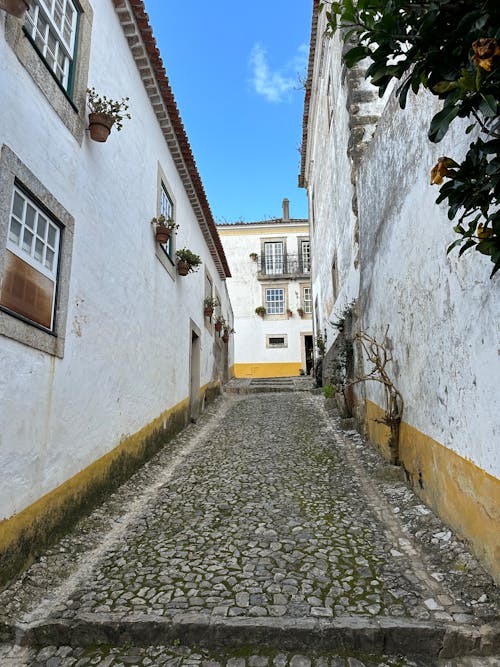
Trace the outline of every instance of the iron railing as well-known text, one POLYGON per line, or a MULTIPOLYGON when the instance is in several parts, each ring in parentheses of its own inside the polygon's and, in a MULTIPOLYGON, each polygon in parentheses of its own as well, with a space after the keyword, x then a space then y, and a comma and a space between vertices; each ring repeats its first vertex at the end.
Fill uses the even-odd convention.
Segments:
POLYGON ((257 260, 259 269, 258 274, 258 278, 276 278, 289 277, 308 276, 310 273, 310 260, 302 255, 287 254, 280 257, 273 257, 262 255, 258 256, 257 260))

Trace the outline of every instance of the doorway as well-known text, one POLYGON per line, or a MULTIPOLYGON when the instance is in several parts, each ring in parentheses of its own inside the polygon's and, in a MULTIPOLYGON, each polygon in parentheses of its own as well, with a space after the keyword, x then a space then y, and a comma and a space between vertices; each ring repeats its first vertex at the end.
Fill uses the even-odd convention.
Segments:
POLYGON ((313 368, 314 359, 313 358, 313 335, 304 335, 305 360, 306 370, 306 375, 310 375, 311 371, 313 368))
POLYGON ((191 324, 191 338, 190 361, 190 375, 189 398, 189 417, 192 422, 196 422, 200 414, 200 389, 201 385, 200 376, 200 332, 195 330, 193 324, 191 324))

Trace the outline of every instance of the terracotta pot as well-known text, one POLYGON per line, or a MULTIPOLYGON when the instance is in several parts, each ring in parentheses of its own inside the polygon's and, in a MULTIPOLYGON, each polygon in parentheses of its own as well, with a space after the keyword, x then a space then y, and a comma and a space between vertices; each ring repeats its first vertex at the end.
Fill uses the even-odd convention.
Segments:
POLYGON ((228 342, 229 338, 229 334, 225 332, 222 337, 223 342, 226 343, 228 342))
POLYGON ((162 244, 167 243, 171 236, 171 229, 166 227, 163 225, 157 225, 155 230, 156 238, 157 242, 162 244))
POLYGON ((188 263, 183 260, 179 259, 177 263, 177 271, 179 275, 184 276, 188 275, 190 267, 188 263))
POLYGON ((216 332, 217 330, 217 332, 221 331, 222 327, 222 323, 220 322, 216 322, 214 326, 216 332))
POLYGON ((109 136, 110 132, 115 120, 112 116, 102 113, 89 113, 89 129, 91 138, 95 141, 100 142, 105 142, 109 136))
POLYGON ((211 307, 205 307, 204 310, 204 316, 207 317, 211 317, 213 313, 213 308, 211 307))
POLYGON ((28 0, 0 0, 0 9, 4 10, 8 13, 18 18, 23 19, 25 14, 29 9, 29 4, 28 0))
POLYGON ((287 314, 288 318, 291 318, 292 316, 292 312, 291 310, 287 310, 287 314))

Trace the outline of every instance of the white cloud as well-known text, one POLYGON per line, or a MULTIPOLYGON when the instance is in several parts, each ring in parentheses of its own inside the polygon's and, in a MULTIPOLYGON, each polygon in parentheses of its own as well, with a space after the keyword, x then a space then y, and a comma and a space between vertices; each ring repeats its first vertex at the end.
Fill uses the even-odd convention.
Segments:
POLYGON ((266 52, 261 43, 256 43, 251 52, 249 62, 252 73, 251 83, 257 94, 264 96, 268 101, 278 103, 284 101, 287 93, 297 86, 297 70, 303 70, 307 61, 308 46, 304 45, 300 46, 297 53, 285 69, 294 71, 295 76, 290 76, 277 70, 272 72, 268 64, 266 52))

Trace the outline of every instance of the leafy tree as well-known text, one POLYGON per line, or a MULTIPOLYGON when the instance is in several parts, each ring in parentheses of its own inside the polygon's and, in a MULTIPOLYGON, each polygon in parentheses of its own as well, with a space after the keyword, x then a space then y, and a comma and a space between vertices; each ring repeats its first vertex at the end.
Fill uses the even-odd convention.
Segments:
POLYGON ((320 2, 320 8, 326 12, 328 31, 332 33, 340 29, 349 48, 343 56, 346 66, 351 67, 367 57, 371 61, 366 74, 382 96, 393 79, 397 81, 396 92, 401 108, 405 107, 409 89, 416 93, 423 87, 444 102, 442 108, 432 119, 428 132, 429 140, 437 143, 445 136, 451 123, 457 118, 470 119, 465 133, 475 132, 464 159, 459 162, 448 156, 441 157, 431 172, 431 184, 441 185, 437 203, 448 202, 448 218, 455 221, 454 231, 460 236, 448 247, 448 252, 460 245, 460 256, 470 247, 489 257, 494 264, 490 278, 500 267, 500 2, 496 0, 342 0, 338 2, 320 2))

